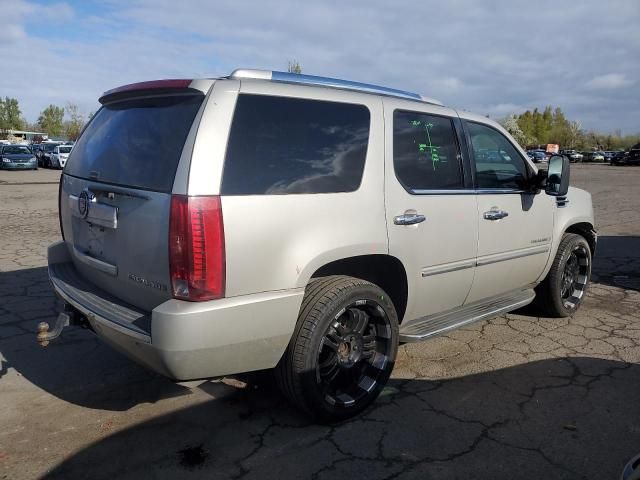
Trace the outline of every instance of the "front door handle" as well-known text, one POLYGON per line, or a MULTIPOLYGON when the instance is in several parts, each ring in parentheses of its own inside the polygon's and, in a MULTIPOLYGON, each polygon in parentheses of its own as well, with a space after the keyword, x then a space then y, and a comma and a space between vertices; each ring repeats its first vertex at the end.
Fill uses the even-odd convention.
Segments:
POLYGON ((394 217, 394 225, 411 225, 421 223, 425 221, 426 217, 423 215, 415 213, 404 213, 406 214, 399 215, 394 217))
POLYGON ((498 220, 499 220, 508 216, 508 212, 501 210, 495 210, 491 210, 486 212, 484 212, 483 217, 484 219, 493 221, 498 220))

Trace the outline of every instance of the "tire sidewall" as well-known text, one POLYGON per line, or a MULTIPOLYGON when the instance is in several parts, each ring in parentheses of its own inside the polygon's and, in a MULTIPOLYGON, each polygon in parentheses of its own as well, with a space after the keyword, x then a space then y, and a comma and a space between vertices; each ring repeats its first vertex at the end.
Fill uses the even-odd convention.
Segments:
POLYGON ((391 374, 396 358, 398 346, 398 321, 396 311, 387 294, 378 287, 372 284, 364 284, 351 287, 340 293, 330 304, 326 312, 314 327, 309 346, 304 362, 304 373, 302 378, 303 394, 312 411, 317 412, 319 419, 337 420, 353 416, 367 408, 383 389, 391 374), (315 377, 316 365, 321 342, 331 323, 340 311, 358 300, 366 300, 375 302, 383 308, 389 320, 391 332, 391 345, 389 355, 389 361, 385 370, 379 379, 375 388, 363 399, 352 406, 348 407, 333 405, 325 401, 315 377))

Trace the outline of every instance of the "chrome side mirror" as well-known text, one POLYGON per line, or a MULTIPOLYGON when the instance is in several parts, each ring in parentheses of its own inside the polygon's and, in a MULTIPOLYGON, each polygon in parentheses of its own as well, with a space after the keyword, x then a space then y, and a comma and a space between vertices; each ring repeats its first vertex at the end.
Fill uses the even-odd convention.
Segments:
POLYGON ((548 195, 555 196, 565 196, 568 192, 570 176, 570 165, 568 157, 560 155, 552 155, 549 161, 545 191, 548 195))

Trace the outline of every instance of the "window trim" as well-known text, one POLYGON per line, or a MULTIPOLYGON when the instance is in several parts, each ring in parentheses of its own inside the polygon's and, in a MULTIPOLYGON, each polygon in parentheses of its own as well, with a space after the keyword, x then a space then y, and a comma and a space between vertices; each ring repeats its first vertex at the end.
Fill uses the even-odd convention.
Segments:
POLYGON ((391 136, 391 159, 394 175, 399 184, 411 195, 421 196, 424 195, 441 195, 464 194, 470 194, 471 190, 468 190, 470 186, 468 182, 465 164, 466 164, 461 142, 461 137, 456 126, 456 117, 440 114, 401 108, 394 108, 392 112, 391 123, 392 121, 391 136), (407 186, 398 176, 396 169, 394 150, 395 142, 395 114, 397 112, 438 117, 449 120, 453 131, 453 134, 457 149, 457 157, 460 170, 461 188, 437 189, 413 189, 407 186))
POLYGON ((371 145, 373 116, 371 110, 368 105, 362 103, 323 99, 311 97, 292 95, 282 95, 275 93, 263 93, 245 92, 239 91, 236 97, 230 121, 221 169, 219 189, 220 195, 227 196, 273 196, 296 195, 321 195, 352 194, 358 192, 362 187, 365 177, 371 145), (222 193, 225 170, 227 167, 227 156, 229 148, 232 131, 238 107, 238 102, 241 96, 264 97, 311 101, 344 105, 360 106, 365 108, 369 117, 368 128, 367 147, 365 155, 363 168, 359 183, 356 189, 348 191, 338 192, 297 193, 262 193, 240 194, 226 194, 222 193))
POLYGON ((477 185, 477 176, 476 161, 474 153, 473 146, 469 131, 468 124, 471 123, 489 128, 503 137, 514 149, 516 153, 523 162, 526 170, 526 180, 529 185, 533 176, 528 160, 523 157, 518 148, 513 142, 499 130, 492 125, 478 121, 463 119, 462 122, 468 147, 472 175, 473 187, 478 194, 514 194, 533 193, 530 189, 498 188, 482 188, 477 185))

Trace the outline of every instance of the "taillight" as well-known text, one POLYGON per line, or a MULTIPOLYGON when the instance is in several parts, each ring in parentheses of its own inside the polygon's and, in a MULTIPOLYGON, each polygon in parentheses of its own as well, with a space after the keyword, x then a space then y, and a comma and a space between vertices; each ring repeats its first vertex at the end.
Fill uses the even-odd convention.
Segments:
POLYGON ((169 237, 169 254, 170 272, 173 296, 179 299, 191 301, 205 301, 224 297, 225 279, 225 255, 223 222, 221 205, 219 196, 192 196, 172 195, 171 202, 169 237))

